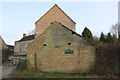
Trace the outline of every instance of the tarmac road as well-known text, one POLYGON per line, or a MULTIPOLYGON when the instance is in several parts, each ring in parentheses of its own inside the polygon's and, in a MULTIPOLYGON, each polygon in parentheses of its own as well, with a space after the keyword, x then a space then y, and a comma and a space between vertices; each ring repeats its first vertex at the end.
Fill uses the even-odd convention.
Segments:
MULTIPOLYGON (((16 66, 2 66, 2 78, 8 78, 8 74, 9 74, 16 69, 16 66)), ((0 68, 1 68, 1 67, 0 66, 0 68)))

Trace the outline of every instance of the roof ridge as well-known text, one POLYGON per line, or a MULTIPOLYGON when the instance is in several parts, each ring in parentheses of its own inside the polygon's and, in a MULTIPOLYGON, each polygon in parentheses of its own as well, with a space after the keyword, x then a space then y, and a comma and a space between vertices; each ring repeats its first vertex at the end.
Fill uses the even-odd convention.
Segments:
POLYGON ((51 8, 41 17, 35 22, 35 24, 39 21, 50 11, 56 6, 67 16, 70 20, 76 24, 64 11, 56 4, 51 8))
POLYGON ((25 37, 21 37, 23 38, 15 42, 27 41, 35 39, 35 35, 29 35, 25 37))

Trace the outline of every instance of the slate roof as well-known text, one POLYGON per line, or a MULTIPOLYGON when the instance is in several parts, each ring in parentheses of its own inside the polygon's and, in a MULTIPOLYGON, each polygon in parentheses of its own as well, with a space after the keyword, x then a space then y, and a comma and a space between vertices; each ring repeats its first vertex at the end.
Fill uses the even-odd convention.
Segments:
POLYGON ((28 36, 24 37, 20 40, 16 42, 18 42, 31 40, 35 39, 35 35, 30 35, 28 36))

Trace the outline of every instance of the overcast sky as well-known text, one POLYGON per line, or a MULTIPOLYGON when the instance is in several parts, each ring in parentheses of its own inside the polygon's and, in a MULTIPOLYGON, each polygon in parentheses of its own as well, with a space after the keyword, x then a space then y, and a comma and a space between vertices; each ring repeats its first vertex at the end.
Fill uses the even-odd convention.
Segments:
POLYGON ((84 28, 87 27, 90 29, 94 37, 95 36, 100 36, 101 31, 102 32, 107 33, 110 31, 112 25, 116 23, 117 23, 118 19, 118 2, 15 2, 10 2, 6 3, 0 3, 0 18, 1 16, 0 22, 0 26, 2 26, 0 30, 1 30, 0 33, 2 37, 5 41, 6 43, 10 45, 14 45, 14 41, 22 39, 23 33, 27 33, 35 29, 35 22, 49 10, 55 4, 56 4, 71 18, 76 22, 76 32, 80 34, 81 34, 84 28))

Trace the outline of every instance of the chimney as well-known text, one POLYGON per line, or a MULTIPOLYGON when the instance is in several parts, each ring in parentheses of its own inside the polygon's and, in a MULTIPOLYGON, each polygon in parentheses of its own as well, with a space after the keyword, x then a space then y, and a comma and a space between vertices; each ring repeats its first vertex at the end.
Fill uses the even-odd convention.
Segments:
POLYGON ((26 37, 26 34, 24 32, 23 37, 26 37))

